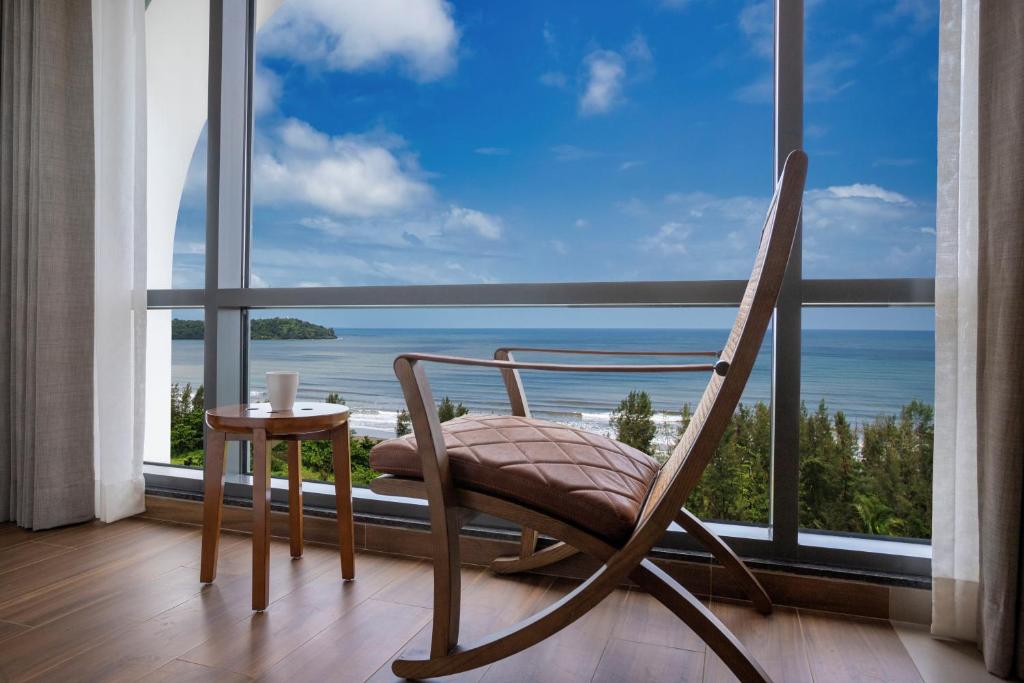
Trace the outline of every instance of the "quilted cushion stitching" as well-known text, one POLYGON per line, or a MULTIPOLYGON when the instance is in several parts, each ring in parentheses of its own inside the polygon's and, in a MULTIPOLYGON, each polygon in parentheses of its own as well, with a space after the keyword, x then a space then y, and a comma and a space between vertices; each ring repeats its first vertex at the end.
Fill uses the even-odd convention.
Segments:
MULTIPOLYGON (((630 476, 642 485, 646 483, 645 478, 637 471, 642 463, 636 456, 622 449, 619 443, 611 439, 603 438, 611 447, 586 442, 590 448, 600 451, 611 451, 623 457, 634 470, 635 474, 624 472, 610 465, 605 454, 602 452, 598 453, 608 467, 598 469, 605 469, 619 476, 630 476)), ((497 431, 503 437, 503 441, 489 441, 477 443, 471 446, 456 437, 454 432, 446 431, 458 440, 460 444, 470 449, 485 445, 493 445, 501 443, 563 443, 554 438, 534 439, 518 439, 514 442, 510 441, 500 430, 501 428, 487 426, 482 429, 497 431)), ((572 463, 578 464, 575 458, 560 448, 572 463)), ((563 428, 576 433, 585 432, 567 426, 563 428)), ((539 430, 536 426, 522 420, 525 426, 529 426, 539 430)), ((480 424, 486 424, 485 420, 476 420, 480 424)), ((478 459, 477 453, 473 453, 473 458, 478 459)), ((587 467, 598 467, 589 463, 587 467)), ((481 430, 461 430, 464 431, 483 431, 481 430)), ((650 472, 657 468, 651 467, 650 472)), ((583 445, 573 442, 574 445, 583 445)), ((529 457, 524 452, 524 457, 529 457)))
MULTIPOLYGON (((518 478, 523 476, 507 468, 527 467, 544 486, 570 496, 573 504, 581 508, 589 509, 599 518, 627 526, 635 520, 625 519, 613 497, 630 504, 638 504, 651 486, 658 467, 625 449, 622 444, 608 438, 570 427, 522 418, 503 416, 487 416, 481 419, 466 416, 447 423, 444 429, 451 453, 466 459, 464 465, 486 469, 501 469, 518 478), (541 465, 549 465, 574 467, 597 487, 597 482, 587 469, 607 471, 619 480, 612 490, 605 488, 554 486, 541 469, 541 465), (491 445, 513 445, 522 456, 521 460, 488 465, 481 461, 477 448, 491 445), (525 453, 521 444, 550 443, 564 456, 564 460, 536 460, 525 453), (603 464, 581 463, 564 448, 563 443, 588 448, 603 464), (498 436, 469 446, 459 434, 485 431, 492 431, 498 436), (503 430, 531 428, 547 438, 524 438, 512 440, 503 430), (587 497, 578 494, 592 492, 600 492, 610 507, 592 505, 587 497), (549 436, 545 432, 565 430, 580 438, 583 443, 549 436), (617 467, 610 464, 609 458, 614 456, 628 464, 623 462, 617 467), (496 426, 490 423, 498 421, 515 423, 496 426)), ((401 441, 410 451, 415 452, 414 437, 410 435, 401 441)), ((400 467, 389 467, 389 469, 417 474, 414 470, 400 467)), ((479 485, 499 491, 506 487, 480 483, 479 485)), ((524 477, 528 484, 530 477, 524 477)))

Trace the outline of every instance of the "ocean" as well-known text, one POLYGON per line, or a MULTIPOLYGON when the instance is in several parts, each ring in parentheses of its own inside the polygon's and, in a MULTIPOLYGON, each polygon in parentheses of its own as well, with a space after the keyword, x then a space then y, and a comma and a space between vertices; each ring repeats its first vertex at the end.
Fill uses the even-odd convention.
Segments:
MULTIPOLYGON (((263 391, 266 370, 297 370, 300 375, 299 399, 322 400, 328 392, 339 392, 352 410, 352 427, 358 433, 381 437, 393 435, 396 413, 405 405, 392 368, 393 358, 403 352, 422 352, 490 358, 499 346, 520 346, 637 350, 715 350, 723 345, 729 330, 620 329, 337 329, 337 340, 294 340, 252 341, 250 351, 250 390, 263 391)), ((934 335, 932 331, 805 330, 803 336, 801 396, 812 410, 823 398, 831 411, 841 410, 856 423, 884 414, 893 414, 912 400, 934 403, 934 335)), ((701 374, 599 374, 523 371, 522 376, 533 415, 610 434, 609 418, 616 405, 633 389, 645 389, 650 395, 662 426, 658 441, 664 446, 673 440, 681 405, 697 403, 708 378, 701 374)), ((432 364, 426 368, 436 400, 446 395, 477 413, 508 412, 507 398, 498 370, 432 364)), ((202 382, 202 341, 175 340, 172 345, 172 381, 195 386, 202 382)), ((768 334, 743 397, 745 403, 771 400, 771 338, 768 334)), ((598 356, 575 357, 529 354, 530 359, 560 362, 602 362, 598 356)), ((623 359, 610 357, 607 362, 699 363, 702 359, 623 359)))

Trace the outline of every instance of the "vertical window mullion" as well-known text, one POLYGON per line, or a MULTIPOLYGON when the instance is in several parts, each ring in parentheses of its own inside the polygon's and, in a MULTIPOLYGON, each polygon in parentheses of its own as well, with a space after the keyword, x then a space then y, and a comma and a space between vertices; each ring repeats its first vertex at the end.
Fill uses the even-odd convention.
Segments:
MULTIPOLYGON (((205 402, 207 407, 246 401, 244 346, 247 339, 247 318, 240 309, 220 306, 220 291, 245 287, 248 281, 249 184, 251 139, 252 41, 256 0, 241 2, 210 1, 210 31, 207 201, 204 361, 205 402)), ((243 471, 242 457, 236 441, 229 452, 228 472, 243 471)))
MULTIPOLYGON (((790 260, 776 309, 773 330, 772 435, 772 487, 771 522, 774 553, 781 557, 796 557, 798 550, 799 505, 799 446, 802 274, 802 228, 798 227, 790 260)), ((802 148, 803 134, 803 40, 804 0, 775 0, 775 19, 774 180, 780 176, 787 156, 792 150, 802 148)))

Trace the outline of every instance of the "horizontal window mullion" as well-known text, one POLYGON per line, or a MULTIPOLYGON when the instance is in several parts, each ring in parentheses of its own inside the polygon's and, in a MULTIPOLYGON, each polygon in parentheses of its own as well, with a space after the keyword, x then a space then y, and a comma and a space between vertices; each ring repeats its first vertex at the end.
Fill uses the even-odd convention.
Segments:
MULTIPOLYGON (((739 305, 747 282, 740 280, 708 281, 605 282, 382 286, 288 288, 219 289, 215 292, 216 306, 226 308, 375 307, 515 307, 584 306, 607 307, 730 307, 739 305)), ((802 304, 812 306, 847 306, 934 305, 934 280, 930 278, 890 278, 886 279, 805 279, 802 283, 802 304)), ((202 306, 206 302, 204 289, 148 291, 148 307, 160 309, 202 306)))

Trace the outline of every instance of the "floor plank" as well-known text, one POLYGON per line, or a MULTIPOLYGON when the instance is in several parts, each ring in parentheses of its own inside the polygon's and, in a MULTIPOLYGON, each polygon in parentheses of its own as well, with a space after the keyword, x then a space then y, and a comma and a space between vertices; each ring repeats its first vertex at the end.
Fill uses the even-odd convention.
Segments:
MULTIPOLYGON (((181 528, 156 531, 134 540, 130 548, 123 548, 111 554, 106 563, 94 558, 99 563, 86 572, 67 576, 7 600, 0 608, 0 619, 35 626, 46 623, 78 609, 82 609, 116 593, 129 591, 166 573, 182 567, 183 563, 199 552, 200 538, 197 530, 181 528)), ((4 581, 17 574, 19 579, 31 581, 30 573, 42 568, 31 565, 4 575, 4 581)), ((46 565, 72 565, 79 550, 72 550, 46 565)), ((89 545, 84 551, 91 553, 101 552, 106 544, 89 545)))
POLYGON ((6 547, 0 553, 0 574, 33 564, 52 557, 69 552, 71 548, 33 540, 6 547))
POLYGON ((143 524, 130 524, 128 533, 121 533, 61 555, 60 560, 22 567, 5 573, 0 584, 0 619, 20 621, 5 615, 9 607, 31 602, 47 594, 62 582, 81 579, 94 572, 106 572, 115 571, 126 563, 131 563, 167 547, 168 544, 197 534, 196 530, 164 525, 150 526, 143 524))
MULTIPOLYGON (((198 582, 199 531, 195 528, 135 519, 109 525, 89 524, 37 534, 0 523, 0 680, 175 681, 365 681, 396 683, 390 665, 402 651, 429 646, 433 572, 428 562, 370 553, 358 554, 356 581, 340 581, 336 548, 307 543, 304 558, 291 560, 286 541, 272 541, 271 606, 262 615, 251 612, 251 536, 225 533, 222 539, 220 572, 215 583, 204 586, 198 582)), ((690 630, 654 599, 637 590, 618 590, 572 626, 519 654, 479 669, 444 679, 447 683, 522 681, 734 681, 717 657, 690 630)), ((711 609, 740 639, 776 681, 922 681, 904 644, 888 622, 782 608, 765 618, 746 605, 714 601, 711 609)), ((574 582, 537 576, 498 576, 478 568, 463 569, 462 642, 508 627, 553 602, 574 588, 574 582)))
POLYGON ((328 680, 340 683, 364 681, 372 675, 431 618, 431 610, 404 604, 374 599, 369 599, 334 622, 316 636, 291 653, 259 680, 287 683, 319 682, 328 680))
POLYGON ((246 683, 252 680, 243 675, 216 669, 181 660, 173 660, 139 681, 143 683, 179 683, 187 681, 189 683, 246 683))
MULTIPOLYGON (((604 647, 614 628, 617 617, 621 612, 627 590, 616 590, 596 607, 564 630, 524 651, 491 665, 482 680, 486 683, 512 683, 520 681, 590 681, 596 671, 604 647)), ((552 592, 559 598, 572 590, 575 584, 560 579, 552 587, 552 592)))
POLYGON ((704 642, 676 616, 653 597, 639 590, 630 590, 625 598, 623 610, 616 622, 612 637, 620 639, 659 646, 703 652, 705 648, 704 642))
POLYGON ((695 651, 640 643, 613 638, 608 641, 592 681, 596 683, 619 683, 625 681, 650 681, 688 683, 694 683, 703 680, 704 653, 695 651))
MULTIPOLYGON (((179 655, 227 631, 240 620, 251 618, 251 579, 247 576, 221 577, 212 584, 204 586, 198 582, 198 574, 194 568, 183 567, 179 570, 186 578, 186 586, 191 585, 195 594, 185 601, 135 626, 109 643, 92 649, 47 671, 47 676, 57 680, 76 678, 93 682, 135 680, 162 666, 179 655)), ((336 555, 319 554, 319 558, 305 558, 299 562, 291 561, 286 543, 278 543, 272 550, 271 583, 272 595, 287 593, 313 577, 334 567, 337 562, 336 555)))
MULTIPOLYGON (((556 598, 548 592, 553 580, 549 577, 537 576, 500 576, 482 572, 477 579, 467 586, 463 595, 460 625, 460 639, 464 642, 471 642, 509 626, 542 609, 556 598)), ((385 664, 369 679, 373 683, 397 683, 403 680, 393 674, 391 668, 395 659, 405 651, 425 653, 429 650, 432 629, 432 625, 428 623, 385 664)), ((488 667, 482 667, 474 670, 434 680, 442 680, 446 683, 474 683, 482 679, 488 667)), ((430 574, 428 564, 425 573, 430 574)))
POLYGON ((810 657, 809 664, 815 683, 875 681, 886 681, 890 683, 920 683, 922 679, 916 667, 890 624, 886 621, 848 617, 799 609, 799 619, 810 657))
POLYGON ((28 630, 30 627, 24 625, 12 623, 10 622, 0 621, 0 642, 24 632, 28 630))
MULTIPOLYGON (((757 612, 748 604, 742 604, 714 601, 711 606, 714 613, 739 639, 773 680, 797 683, 811 683, 812 679, 797 611, 790 608, 775 606, 771 615, 765 616, 757 612)), ((738 680, 720 659, 708 648, 705 661, 704 682, 713 683, 738 680)))
MULTIPOLYGON (((289 580, 294 589, 271 603, 271 607, 262 614, 249 614, 211 635, 211 637, 182 655, 182 659, 255 677, 265 673, 287 656, 348 612, 354 609, 387 585, 422 568, 421 562, 363 554, 357 555, 357 575, 355 581, 341 581, 336 550, 328 554, 329 569, 305 584, 297 584, 295 579, 289 580)), ((278 567, 271 567, 271 584, 277 581, 282 573, 278 567)), ((281 543, 281 548, 272 548, 276 552, 287 554, 287 543, 281 543)), ((305 557, 300 562, 310 560, 310 550, 307 546, 305 557)))

